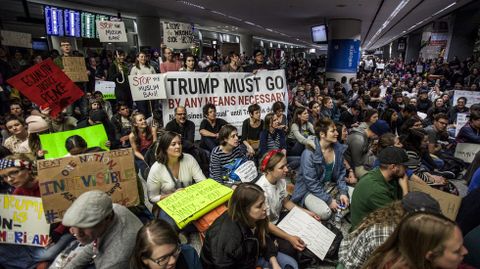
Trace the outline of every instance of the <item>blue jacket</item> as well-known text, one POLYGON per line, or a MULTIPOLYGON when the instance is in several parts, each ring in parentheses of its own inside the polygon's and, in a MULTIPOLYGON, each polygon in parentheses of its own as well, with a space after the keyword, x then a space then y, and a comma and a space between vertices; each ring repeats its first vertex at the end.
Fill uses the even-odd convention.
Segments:
MULTIPOLYGON (((316 138, 315 143, 316 147, 315 151, 308 149, 304 150, 301 156, 301 163, 294 192, 291 200, 299 205, 303 206, 306 195, 309 193, 319 198, 329 205, 333 199, 329 193, 324 188, 325 180, 324 182, 325 173, 324 169, 326 164, 322 154, 318 138, 316 138)), ((337 188, 341 194, 348 196, 348 188, 345 181, 346 172, 343 155, 348 146, 338 143, 334 143, 334 150, 335 156, 332 177, 332 181, 336 181, 337 188)))
POLYGON ((479 144, 480 142, 480 131, 475 129, 471 124, 471 122, 469 122, 463 126, 460 130, 455 140, 459 143, 475 143, 479 144))
MULTIPOLYGON (((260 135, 259 150, 259 154, 260 158, 266 153, 270 150, 267 148, 268 144, 268 138, 270 135, 268 130, 265 129, 261 131, 260 135)), ((280 148, 278 149, 285 149, 287 148, 286 141, 286 137, 285 133, 283 129, 276 129, 273 134, 277 135, 277 133, 280 137, 280 148)))

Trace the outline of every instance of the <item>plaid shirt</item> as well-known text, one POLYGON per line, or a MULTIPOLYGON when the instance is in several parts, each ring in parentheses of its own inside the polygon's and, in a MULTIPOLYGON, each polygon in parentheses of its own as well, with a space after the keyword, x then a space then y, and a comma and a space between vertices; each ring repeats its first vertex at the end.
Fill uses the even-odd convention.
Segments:
POLYGON ((340 246, 339 255, 339 260, 341 264, 343 264, 345 269, 352 269, 361 268, 363 264, 367 261, 376 248, 383 244, 393 232, 396 226, 390 225, 375 224, 364 230, 355 237, 350 234, 344 238, 340 246))

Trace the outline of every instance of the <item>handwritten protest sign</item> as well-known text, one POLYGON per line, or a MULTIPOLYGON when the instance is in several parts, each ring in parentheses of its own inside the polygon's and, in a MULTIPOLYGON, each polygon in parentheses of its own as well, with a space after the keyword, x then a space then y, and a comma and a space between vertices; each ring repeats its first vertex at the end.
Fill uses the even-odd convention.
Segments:
POLYGON ((96 81, 95 86, 95 91, 100 91, 103 95, 103 99, 106 100, 112 99, 116 99, 115 92, 115 82, 111 81, 96 81))
POLYGON ((63 70, 65 73, 72 81, 77 82, 84 82, 88 81, 88 77, 85 63, 85 59, 82 57, 62 57, 63 66, 64 68, 63 70))
POLYGON ((458 134, 460 130, 468 121, 468 114, 466 113, 457 113, 456 126, 455 133, 455 137, 459 135, 458 134))
POLYGON ((41 107, 49 107, 52 116, 56 116, 64 108, 78 100, 84 93, 73 81, 69 79, 61 69, 53 63, 53 62, 50 58, 29 68, 25 71, 7 80, 8 83, 17 89, 34 103, 41 107))
POLYGON ((11 31, 1 30, 0 33, 2 40, 2 45, 7 46, 19 47, 26 48, 32 48, 32 36, 30 33, 26 33, 11 31))
POLYGON ((39 185, 47 222, 52 223, 61 221, 66 211, 76 198, 83 193, 92 190, 101 190, 111 196, 113 202, 121 204, 125 206, 133 206, 138 204, 139 200, 137 185, 137 179, 134 164, 133 153, 131 149, 123 149, 106 152, 99 152, 72 156, 63 158, 48 160, 39 160, 37 164, 39 185))
POLYGON ((208 179, 192 185, 181 191, 176 192, 164 199, 158 202, 158 206, 162 208, 168 215, 174 219, 179 228, 183 228, 192 221, 201 217, 213 209, 229 200, 232 194, 232 189, 224 186, 212 179, 208 179))
POLYGON ((129 76, 129 80, 130 88, 132 95, 132 99, 135 101, 145 100, 149 100, 166 99, 166 96, 164 84, 164 75, 158 74, 149 74, 147 75, 135 75, 129 76))
POLYGON ((476 153, 480 151, 480 144, 468 143, 458 143, 456 146, 454 156, 468 163, 472 162, 476 154, 476 153))
POLYGON ((256 179, 258 175, 257 168, 254 162, 252 161, 246 161, 235 170, 235 174, 239 177, 242 182, 250 182, 255 179, 256 179))
POLYGON ((291 211, 286 215, 278 225, 278 227, 289 234, 300 237, 306 244, 307 248, 322 260, 324 259, 335 238, 335 234, 328 229, 320 222, 314 219, 314 218, 298 207, 293 207, 291 211))
POLYGON ((203 117, 202 108, 205 104, 210 103, 216 105, 217 117, 222 118, 236 127, 241 135, 242 124, 245 119, 249 117, 248 106, 257 103, 261 108, 261 112, 263 116, 271 111, 272 104, 278 101, 282 102, 288 107, 288 102, 287 85, 284 70, 266 71, 259 71, 254 75, 250 73, 218 72, 219 73, 195 72, 168 72, 164 74, 164 83, 167 99, 162 101, 163 109, 163 118, 166 123, 174 118, 174 108, 181 105, 187 107, 187 118, 195 123, 196 127, 195 135, 195 139, 200 140, 199 127, 203 117))
POLYGON ((474 91, 455 90, 454 93, 453 101, 456 102, 460 97, 464 97, 468 100, 467 101, 465 105, 466 107, 470 107, 473 103, 474 104, 480 103, 480 92, 474 91))
POLYGON ((422 192, 429 194, 433 198, 439 202, 441 210, 443 215, 454 221, 458 213, 461 203, 461 197, 441 191, 433 188, 425 184, 414 182, 416 181, 409 181, 409 191, 411 192, 415 191, 422 192))
POLYGON ((163 22, 164 43, 167 47, 175 49, 188 49, 193 46, 194 41, 194 37, 193 28, 192 24, 187 23, 171 22, 163 22))
POLYGON ((127 42, 127 37, 124 22, 120 21, 96 21, 96 26, 100 42, 127 42))
POLYGON ((8 195, 0 194, 0 243, 36 246, 46 246, 48 242, 50 226, 46 221, 43 209, 41 198, 26 196, 8 195))
POLYGON ((104 126, 102 124, 98 124, 93 126, 67 131, 48 134, 44 134, 40 135, 40 141, 43 149, 47 151, 45 155, 45 159, 49 159, 65 157, 69 153, 65 147, 66 139, 74 135, 78 135, 82 137, 87 143, 87 148, 95 147, 99 147, 105 150, 109 150, 110 149, 104 145, 108 139, 104 126))

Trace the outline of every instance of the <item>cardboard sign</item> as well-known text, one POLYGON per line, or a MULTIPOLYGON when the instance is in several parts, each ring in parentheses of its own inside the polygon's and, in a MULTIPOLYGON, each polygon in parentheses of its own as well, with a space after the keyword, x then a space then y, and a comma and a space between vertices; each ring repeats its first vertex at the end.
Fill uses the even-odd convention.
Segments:
POLYGON ((79 99, 84 95, 83 91, 71 80, 65 74, 50 58, 29 68, 25 71, 7 80, 8 83, 17 89, 30 100, 41 108, 49 107, 51 115, 55 116, 65 108, 79 99))
POLYGON ((464 97, 468 100, 467 101, 465 105, 467 107, 469 107, 474 104, 480 103, 480 92, 474 91, 455 90, 454 93, 453 101, 456 102, 460 97, 464 97))
POLYGON ((100 91, 103 95, 103 99, 106 100, 112 99, 116 99, 115 92, 115 82, 111 81, 96 81, 95 86, 95 91, 100 91))
POLYGON ((166 46, 170 48, 177 49, 187 49, 191 48, 194 44, 194 37, 193 28, 192 24, 187 23, 171 22, 163 22, 163 32, 164 34, 163 39, 166 46))
POLYGON ((104 145, 108 139, 104 126, 102 124, 98 124, 93 126, 67 131, 48 134, 44 134, 40 135, 40 141, 43 149, 47 151, 45 155, 45 159, 49 159, 65 157, 69 153, 65 146, 66 140, 70 137, 74 135, 78 135, 82 137, 87 143, 87 148, 95 147, 99 147, 103 149, 108 151, 110 149, 104 145))
POLYGON ((32 36, 30 33, 26 33, 11 31, 1 30, 0 33, 2 40, 2 45, 7 46, 17 47, 28 48, 32 48, 32 36))
POLYGON ((228 201, 233 193, 232 189, 224 186, 212 179, 207 179, 188 187, 181 191, 176 192, 158 202, 158 206, 162 208, 168 215, 174 219, 179 228, 183 228, 192 221, 198 219, 218 206, 228 201))
POLYGON ((90 190, 101 190, 111 196, 113 202, 126 206, 134 206, 138 204, 139 200, 137 185, 137 178, 134 165, 133 153, 131 149, 122 149, 106 152, 101 152, 85 154, 50 160, 38 160, 37 164, 39 185, 47 222, 52 223, 61 221, 66 211, 79 195, 90 190))
POLYGON ((453 221, 455 221, 459 209, 461 204, 461 197, 450 194, 433 188, 427 185, 419 183, 413 181, 409 181, 409 192, 417 191, 426 193, 430 195, 439 202, 441 210, 443 215, 447 217, 453 221))
POLYGON ((480 144, 468 143, 458 143, 456 146, 454 156, 468 163, 472 162, 475 156, 480 150, 480 144))
POLYGON ((85 59, 82 57, 62 57, 63 66, 64 68, 63 70, 65 73, 72 81, 77 82, 85 82, 89 80, 88 77, 85 63, 85 59))
POLYGON ((457 137, 459 132, 460 132, 460 129, 468 122, 469 118, 469 117, 467 113, 457 113, 456 125, 455 132, 455 137, 457 137))
POLYGON ((164 75, 160 74, 149 74, 147 75, 135 75, 129 76, 129 80, 130 88, 132 95, 132 99, 135 101, 145 100, 149 100, 166 99, 167 98, 164 85, 164 75))
POLYGON ((36 197, 0 194, 0 243, 36 246, 42 247, 48 245, 50 225, 46 221, 43 209, 41 198, 36 197))
POLYGON ((127 37, 124 22, 120 21, 96 21, 96 26, 100 42, 127 42, 127 37))
POLYGON ((240 136, 244 119, 249 118, 248 107, 253 104, 258 104, 261 108, 262 119, 268 113, 272 112, 271 109, 274 102, 281 101, 288 109, 288 99, 287 84, 285 76, 285 70, 280 70, 269 71, 263 70, 256 73, 218 72, 213 73, 205 72, 168 72, 163 74, 165 83, 163 84, 167 95, 167 99, 162 101, 164 123, 174 119, 174 109, 179 106, 185 106, 187 110, 187 118, 195 123, 196 128, 195 133, 195 141, 200 139, 199 127, 203 118, 202 108, 205 104, 210 103, 216 106, 217 117, 222 118, 238 129, 240 136))

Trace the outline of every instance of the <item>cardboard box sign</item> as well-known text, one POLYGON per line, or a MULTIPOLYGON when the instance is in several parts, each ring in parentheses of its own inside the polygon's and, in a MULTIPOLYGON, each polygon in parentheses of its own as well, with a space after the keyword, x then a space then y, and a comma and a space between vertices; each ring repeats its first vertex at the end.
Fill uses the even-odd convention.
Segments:
POLYGON ((76 198, 83 193, 92 190, 101 190, 111 196, 113 202, 127 206, 136 206, 139 202, 136 171, 135 171, 133 153, 131 149, 122 149, 105 152, 98 152, 48 160, 39 160, 37 164, 39 182, 41 195, 46 218, 48 223, 53 223, 61 221, 66 211, 76 198))
POLYGON ((433 188, 427 185, 419 183, 413 181, 409 181, 409 191, 417 191, 426 193, 430 195, 439 202, 441 210, 443 215, 447 217, 453 221, 455 221, 457 215, 460 207, 462 198, 458 196, 447 193, 433 188))
POLYGON ((86 68, 85 59, 82 57, 62 57, 63 65, 64 69, 63 70, 65 73, 72 81, 77 82, 86 82, 88 81, 88 77, 86 68))

